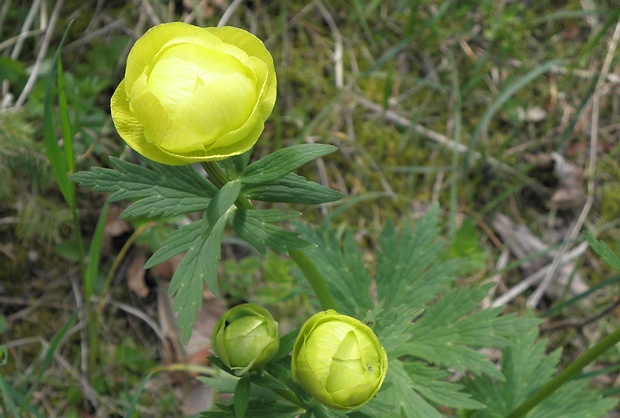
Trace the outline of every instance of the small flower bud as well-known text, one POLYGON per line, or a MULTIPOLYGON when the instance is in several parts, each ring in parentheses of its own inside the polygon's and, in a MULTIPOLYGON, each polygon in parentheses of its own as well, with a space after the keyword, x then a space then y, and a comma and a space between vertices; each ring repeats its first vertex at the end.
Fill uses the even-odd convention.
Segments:
POLYGON ((351 410, 359 408, 371 400, 379 390, 385 377, 388 365, 386 352, 374 332, 365 324, 358 320, 348 316, 339 314, 332 309, 313 315, 302 327, 293 348, 291 369, 293 379, 300 384, 314 397, 327 406, 342 410, 351 410))
POLYGON ((220 319, 214 328, 213 337, 213 350, 226 366, 233 370, 236 375, 240 376, 251 370, 259 369, 271 360, 277 352, 279 347, 278 324, 267 310, 255 304, 243 304, 228 310, 220 319))

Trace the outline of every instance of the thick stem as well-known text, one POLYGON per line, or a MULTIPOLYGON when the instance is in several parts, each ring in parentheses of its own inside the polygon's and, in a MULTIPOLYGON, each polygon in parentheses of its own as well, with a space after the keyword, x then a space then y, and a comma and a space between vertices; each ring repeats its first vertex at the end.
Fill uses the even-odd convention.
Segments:
MULTIPOLYGON (((329 290, 324 278, 320 273, 308 255, 302 251, 289 250, 289 255, 302 271, 310 283, 316 294, 323 309, 335 309, 336 307, 332 294, 329 290)), ((208 174, 212 182, 219 188, 231 180, 226 172, 215 162, 206 162, 201 164, 208 174)), ((237 199, 235 203, 238 208, 249 210, 254 209, 253 205, 248 198, 241 194, 237 199)))
POLYGON ((506 418, 517 418, 524 417, 531 410, 579 373, 586 366, 596 359, 607 350, 620 342, 620 328, 618 328, 584 353, 570 364, 560 373, 536 392, 536 393, 520 405, 509 414, 506 418))
POLYGON ((336 309, 336 304, 324 278, 318 270, 308 255, 302 251, 289 250, 289 254, 291 258, 301 270, 309 281, 317 296, 321 305, 322 309, 326 310, 329 309, 336 309))
MULTIPOLYGON (((215 185, 217 187, 221 189, 226 183, 232 180, 226 172, 215 162, 206 162, 201 164, 205 170, 208 174, 210 179, 215 185)), ((241 209, 249 210, 254 208, 250 200, 241 193, 235 202, 236 206, 241 209)))
POLYGON ((205 170, 209 176, 209 178, 219 189, 230 180, 226 172, 215 162, 203 162, 202 165, 205 170))

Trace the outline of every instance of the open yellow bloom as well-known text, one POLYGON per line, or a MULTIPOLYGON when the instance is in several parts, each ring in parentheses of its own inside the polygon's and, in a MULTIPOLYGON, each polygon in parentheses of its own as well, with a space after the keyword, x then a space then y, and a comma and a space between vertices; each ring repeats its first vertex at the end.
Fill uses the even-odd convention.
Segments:
POLYGON ((125 77, 111 98, 112 119, 119 134, 131 148, 151 160, 170 165, 181 165, 197 162, 219 160, 248 151, 257 141, 264 128, 264 123, 273 110, 276 98, 276 77, 272 57, 260 40, 246 31, 234 27, 202 28, 178 22, 159 25, 150 29, 135 43, 128 56, 125 77))
POLYGON ((346 410, 357 409, 371 400, 379 390, 387 372, 388 361, 386 352, 374 332, 365 324, 354 318, 340 314, 333 310, 328 310, 314 315, 302 327, 293 348, 291 368, 293 379, 300 384, 315 398, 327 406, 337 409, 346 410))

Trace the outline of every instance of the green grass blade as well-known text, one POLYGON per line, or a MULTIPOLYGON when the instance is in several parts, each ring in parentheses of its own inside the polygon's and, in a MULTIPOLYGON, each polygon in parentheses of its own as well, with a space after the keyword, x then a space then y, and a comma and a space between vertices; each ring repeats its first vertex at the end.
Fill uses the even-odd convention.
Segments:
POLYGON ((15 418, 19 418, 21 416, 13 399, 9 385, 3 378, 0 373, 0 392, 3 393, 9 408, 15 418))
POLYGON ((84 277, 84 290, 85 302, 89 301, 93 293, 94 283, 96 279, 99 265, 103 233, 109 205, 107 201, 103 207, 90 245, 88 257, 88 263, 84 277))
POLYGON ((462 173, 467 173, 472 151, 482 132, 494 116, 503 106, 511 98, 521 89, 543 74, 549 71, 554 67, 560 65, 561 62, 557 60, 551 60, 535 68, 527 73, 522 77, 507 86, 498 96, 487 110, 476 127, 472 135, 468 145, 468 150, 465 156, 462 173))
POLYGON ((548 311, 544 312, 541 316, 544 317, 548 317, 556 314, 563 309, 585 298, 603 288, 608 287, 620 282, 620 275, 615 275, 592 287, 586 291, 568 300, 551 307, 548 311))
POLYGON ((609 11, 610 13, 608 17, 605 21, 600 27, 596 33, 587 43, 579 55, 576 61, 578 67, 587 66, 587 62, 598 45, 604 42, 603 38, 611 26, 617 22, 620 17, 620 8, 616 8, 609 11))
POLYGON ((131 418, 138 402, 141 394, 144 388, 151 378, 158 370, 156 369, 147 374, 144 378, 140 383, 133 397, 129 406, 124 415, 127 418, 131 418))
MULTIPOLYGON (((69 24, 55 54, 51 70, 47 82, 44 103, 44 141, 47 156, 51 166, 53 175, 64 198, 69 207, 75 210, 76 206, 74 185, 69 181, 67 163, 56 137, 53 115, 53 108, 52 104, 53 98, 53 88, 56 75, 56 71, 60 58, 60 52, 70 28, 69 24)), ((65 99, 65 113, 66 111, 66 101, 65 99)))
POLYGON ((60 190, 67 204, 72 208, 75 206, 73 185, 69 181, 67 174, 67 169, 63 153, 56 138, 53 119, 52 96, 52 77, 50 77, 46 91, 44 105, 44 138, 46 153, 52 169, 52 172, 60 190))
POLYGON ((59 109, 64 152, 67 171, 72 174, 75 170, 74 165, 74 159, 73 144, 69 120, 69 115, 68 110, 66 93, 64 89, 64 78, 61 59, 58 59, 57 64, 57 74, 58 96, 59 109))
POLYGON ((583 373, 576 377, 575 380, 584 379, 589 379, 607 374, 611 374, 620 371, 620 363, 615 365, 596 370, 591 372, 583 373))

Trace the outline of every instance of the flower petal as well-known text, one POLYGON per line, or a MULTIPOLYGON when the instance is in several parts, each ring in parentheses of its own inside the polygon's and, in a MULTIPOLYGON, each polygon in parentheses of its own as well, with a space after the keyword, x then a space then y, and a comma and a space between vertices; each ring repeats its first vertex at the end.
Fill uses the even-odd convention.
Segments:
POLYGON ((276 100, 276 91, 277 83, 275 67, 273 62, 273 58, 261 40, 252 34, 238 28, 226 26, 225 27, 209 28, 205 29, 220 39, 224 40, 226 44, 231 44, 247 53, 250 57, 255 58, 264 63, 267 76, 263 90, 265 95, 260 97, 261 110, 264 120, 270 115, 276 100))
POLYGON ((196 151, 201 152, 205 151, 201 138, 185 127, 175 122, 161 104, 159 100, 151 91, 146 82, 146 76, 142 75, 136 82, 130 100, 130 109, 136 117, 144 126, 144 136, 147 141, 154 144, 159 148, 172 153, 186 153, 196 151))
POLYGON ((115 127, 120 136, 127 142, 136 143, 144 141, 143 131, 144 127, 131 111, 129 105, 125 89, 125 83, 123 79, 111 97, 111 111, 115 127))
POLYGON ((159 25, 151 28, 141 37, 136 41, 128 56, 125 76, 127 89, 131 89, 135 81, 145 69, 152 68, 154 59, 159 51, 171 40, 180 43, 190 42, 199 39, 202 44, 214 43, 220 40, 202 28, 180 22, 173 22, 159 25))
POLYGON ((129 146, 138 153, 150 159, 164 164, 175 165, 179 165, 178 158, 169 156, 167 153, 162 152, 158 146, 148 142, 144 136, 144 126, 137 118, 131 110, 125 93, 124 82, 121 82, 111 98, 111 111, 115 127, 118 133, 129 146))
MULTIPOLYGON (((256 103, 257 99, 253 81, 240 73, 234 73, 203 81, 203 85, 199 86, 187 101, 179 105, 174 116, 175 121, 183 125, 196 134, 202 135, 203 146, 210 146, 223 135, 237 130, 247 122, 256 103)), ((241 134, 233 135, 229 143, 237 142, 246 135, 241 134)))

